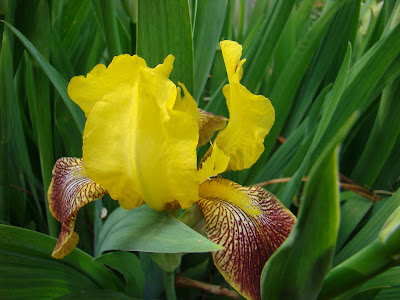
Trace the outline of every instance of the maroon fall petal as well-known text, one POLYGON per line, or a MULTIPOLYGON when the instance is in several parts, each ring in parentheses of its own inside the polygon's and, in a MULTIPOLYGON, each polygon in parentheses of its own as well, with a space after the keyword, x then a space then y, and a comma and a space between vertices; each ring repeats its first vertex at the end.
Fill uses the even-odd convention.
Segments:
POLYGON ((101 185, 97 184, 87 177, 83 165, 82 159, 76 158, 64 157, 57 160, 53 169, 52 175, 53 177, 48 190, 49 209, 51 213, 56 219, 62 223, 60 235, 52 255, 55 258, 62 258, 74 249, 79 239, 78 235, 74 232, 75 222, 79 209, 88 203, 97 199, 104 195, 106 191, 101 185))
POLYGON ((215 265, 228 283, 247 299, 260 299, 260 279, 262 270, 268 258, 272 255, 288 236, 295 224, 296 218, 273 194, 260 187, 245 187, 225 179, 217 178, 205 182, 201 185, 199 194, 201 199, 198 204, 202 211, 206 222, 207 235, 210 240, 224 247, 224 249, 212 253, 215 265))

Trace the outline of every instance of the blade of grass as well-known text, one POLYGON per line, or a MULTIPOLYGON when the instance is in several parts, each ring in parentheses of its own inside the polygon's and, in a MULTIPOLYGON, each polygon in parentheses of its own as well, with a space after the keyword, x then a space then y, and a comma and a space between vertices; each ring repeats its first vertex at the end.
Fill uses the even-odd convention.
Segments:
MULTIPOLYGON (((74 61, 77 57, 76 52, 81 51, 82 45, 85 40, 83 34, 92 23, 95 23, 93 19, 94 15, 91 4, 90 0, 68 0, 65 4, 62 15, 62 32, 59 33, 62 40, 62 45, 67 53, 71 61, 74 61)), ((86 50, 90 48, 86 48, 86 50)))
POLYGON ((313 26, 297 47, 274 87, 270 95, 267 95, 270 99, 275 109, 276 117, 274 125, 266 138, 264 144, 266 148, 256 164, 252 167, 251 172, 247 171, 248 176, 247 181, 251 180, 259 174, 260 170, 264 165, 284 124, 293 102, 296 91, 301 82, 303 76, 306 71, 314 53, 329 25, 339 9, 345 2, 337 2, 330 2, 330 4, 325 9, 323 14, 313 26))
POLYGON ((320 159, 310 172, 310 179, 306 186, 304 197, 300 209, 298 220, 292 232, 287 239, 266 263, 261 278, 261 285, 262 299, 315 299, 318 293, 325 275, 329 270, 332 257, 334 252, 339 222, 339 197, 337 148, 320 159))
POLYGON ((385 163, 378 177, 374 183, 374 189, 392 190, 396 190, 396 186, 399 187, 398 174, 398 170, 400 170, 400 151, 397 150, 400 149, 400 136, 399 136, 393 148, 391 153, 385 163))
POLYGON ((332 299, 342 294, 360 287, 363 283, 397 264, 387 253, 387 251, 378 238, 369 244, 369 245, 341 264, 333 269, 327 276, 325 280, 318 299, 332 299))
POLYGON ((352 119, 347 122, 332 138, 330 143, 320 155, 310 171, 309 181, 306 183, 296 224, 288 238, 271 257, 265 264, 261 278, 261 287, 262 299, 315 299, 323 283, 323 279, 330 269, 332 258, 334 253, 339 225, 339 188, 338 165, 338 146, 343 140, 354 123, 357 116, 353 115, 352 119))
POLYGON ((339 230, 338 239, 336 246, 337 252, 344 245, 347 239, 356 227, 365 216, 372 206, 374 202, 359 195, 355 194, 352 198, 346 201, 341 207, 341 221, 339 230))
POLYGON ((369 290, 377 288, 386 288, 389 286, 400 286, 400 267, 395 267, 390 269, 376 277, 372 279, 367 282, 360 288, 358 292, 368 291, 369 290))
POLYGON ((227 0, 220 1, 206 0, 197 2, 196 17, 194 24, 193 35, 194 61, 194 85, 195 83, 194 96, 195 100, 199 103, 199 99, 202 94, 210 72, 218 46, 219 37, 220 37, 227 7, 227 0), (208 26, 203 26, 203 24, 208 24, 208 26))
MULTIPOLYGON (((275 178, 281 177, 287 167, 288 169, 291 164, 299 166, 307 152, 311 144, 313 136, 313 132, 309 130, 316 127, 318 125, 314 122, 320 120, 315 118, 313 123, 307 119, 301 123, 297 129, 289 136, 285 143, 278 148, 260 171, 258 176, 253 178, 249 176, 250 181, 247 183, 253 183, 275 178)), ((324 100, 327 96, 331 89, 332 85, 328 85, 320 92, 313 106, 312 110, 320 111, 324 100)), ((314 113, 310 112, 310 116, 314 113)))
POLYGON ((63 46, 60 38, 58 34, 53 25, 49 28, 51 29, 51 52, 50 50, 52 64, 54 65, 55 69, 60 71, 65 80, 68 80, 73 77, 75 73, 74 68, 63 46))
MULTIPOLYGON (((294 8, 292 13, 291 13, 284 29, 279 40, 276 51, 274 55, 274 59, 272 69, 272 73, 269 79, 269 83, 272 87, 276 82, 284 68, 287 62, 288 62, 296 47, 296 45, 306 31, 305 24, 313 7, 313 0, 308 0, 306 1, 302 1, 298 6, 294 8)), ((270 89, 264 89, 263 94, 266 95, 270 93, 270 89)))
POLYGON ((44 58, 32 43, 19 31, 15 27, 8 23, 4 22, 4 23, 18 38, 25 46, 30 53, 37 61, 62 98, 70 111, 79 130, 82 134, 85 121, 83 113, 76 104, 71 101, 67 93, 67 83, 57 70, 52 67, 44 58))
MULTIPOLYGON (((32 166, 30 159, 22 121, 20 103, 15 90, 13 74, 13 38, 10 30, 5 27, 0 57, 0 85, 2 117, 2 129, 3 133, 2 142, 2 155, 6 155, 8 160, 9 146, 13 147, 17 153, 18 161, 18 167, 22 169, 26 174, 29 187, 34 196, 34 203, 35 211, 39 220, 43 219, 41 208, 35 186, 35 181, 32 166)), ((9 221, 9 207, 10 209, 9 197, 1 199, 3 209, 1 218, 9 221)), ((6 164, 2 168, 6 174, 1 174, 6 178, 2 178, 2 184, 5 185, 3 192, 8 193, 9 186, 6 164)), ((15 2, 10 0, 8 8, 9 16, 12 20, 13 13, 15 6, 15 2)), ((45 230, 39 221, 40 230, 45 230)))
POLYGON ((294 5, 296 1, 276 1, 273 7, 269 12, 264 22, 257 33, 252 40, 252 42, 247 49, 244 49, 244 57, 248 59, 243 77, 242 82, 250 91, 255 92, 258 88, 266 72, 266 69, 270 62, 277 45, 278 40, 282 31, 283 30, 294 5))
MULTIPOLYGON (((324 282, 324 286, 321 292, 321 299, 330 299, 346 292, 346 296, 352 293, 365 282, 370 279, 392 267, 398 265, 400 249, 400 206, 398 206, 389 216, 380 230, 379 234, 373 241, 360 251, 336 267, 329 273, 324 282)), ((398 197, 400 193, 399 189, 393 197, 398 197)))
POLYGON ((398 190, 395 195, 394 195, 373 215, 371 217, 367 223, 335 257, 334 260, 334 265, 337 265, 342 262, 349 258, 356 253, 365 247, 370 243, 378 236, 379 232, 387 219, 396 208, 400 206, 400 190, 398 190))
MULTIPOLYGON (((303 79, 302 86, 293 104, 290 114, 285 123, 282 135, 285 136, 296 128, 308 111, 317 92, 324 79, 329 72, 330 68, 334 69, 337 73, 337 68, 333 66, 336 56, 340 56, 337 64, 339 67, 346 52, 346 43, 353 40, 351 31, 355 32, 358 25, 358 9, 354 9, 360 6, 359 2, 352 1, 346 4, 340 11, 334 19, 331 26, 329 27, 319 48, 316 52, 310 66, 309 70, 303 79)), ((329 81, 333 81, 336 75, 329 81)))
POLYGON ((160 0, 138 0, 137 47, 137 54, 145 59, 149 66, 154 67, 158 64, 162 63, 166 56, 170 54, 175 56, 174 68, 171 74, 171 80, 175 82, 180 82, 184 83, 190 93, 194 95, 194 78, 193 55, 192 28, 190 17, 189 5, 187 1, 171 0, 172 1, 160 0))
MULTIPOLYGON (((377 92, 375 87, 390 69, 391 65, 399 55, 400 49, 400 24, 398 24, 362 57, 352 68, 349 74, 346 86, 340 101, 325 134, 317 148, 314 155, 314 159, 320 149, 323 149, 326 144, 330 142, 330 138, 350 115, 357 110, 363 112, 369 105, 373 99, 370 98, 372 92, 377 92)), ((398 73, 399 69, 394 71, 398 73)))
POLYGON ((121 54, 122 49, 121 44, 120 37, 117 24, 117 17, 115 9, 115 1, 111 0, 101 0, 101 5, 100 5, 103 21, 105 32, 106 39, 108 47, 109 56, 110 58, 117 55, 121 54))
POLYGON ((392 84, 385 88, 382 94, 382 97, 379 108, 372 131, 370 135, 367 143, 351 176, 351 178, 362 185, 371 186, 378 175, 391 151, 400 132, 400 123, 398 119, 400 112, 400 101, 398 101, 400 96, 399 87, 400 89, 400 79, 398 79, 392 84))
MULTIPOLYGON (((300 187, 302 178, 307 172, 312 154, 325 132, 340 99, 346 82, 351 60, 351 46, 349 43, 347 51, 331 93, 324 104, 325 104, 322 112, 322 116, 317 128, 316 132, 310 147, 300 166, 299 167, 292 177, 291 181, 277 194, 278 198, 288 207, 300 187)), ((283 177, 289 176, 292 174, 285 174, 285 172, 283 177)))
MULTIPOLYGON (((26 68, 26 89, 28 93, 28 100, 31 104, 33 108, 33 113, 37 122, 32 124, 35 129, 37 136, 41 169, 44 195, 42 195, 45 200, 45 205, 49 232, 51 236, 57 237, 59 233, 59 222, 50 214, 47 198, 47 190, 51 180, 54 161, 54 156, 52 132, 51 107, 50 102, 50 88, 48 79, 39 66, 32 66, 28 56, 25 56, 26 68)), ((51 30, 49 11, 46 0, 40 0, 32 32, 32 41, 40 52, 45 55, 45 58, 48 62, 50 54, 50 44, 47 42, 50 40, 51 30)))
MULTIPOLYGON (((13 37, 10 31, 6 28, 4 28, 2 39, 0 55, 0 114, 1 128, 0 151, 0 165, 2 166, 0 169, 0 222, 6 223, 10 223, 10 209, 9 186, 9 179, 7 165, 9 146, 8 136, 9 128, 9 122, 8 103, 7 99, 12 99, 13 95, 13 91, 11 90, 12 84, 12 75, 7 73, 13 70, 11 63, 13 59, 12 54, 13 37)), ((7 12, 6 17, 6 21, 10 22, 14 19, 15 1, 8 1, 6 9, 7 12)))

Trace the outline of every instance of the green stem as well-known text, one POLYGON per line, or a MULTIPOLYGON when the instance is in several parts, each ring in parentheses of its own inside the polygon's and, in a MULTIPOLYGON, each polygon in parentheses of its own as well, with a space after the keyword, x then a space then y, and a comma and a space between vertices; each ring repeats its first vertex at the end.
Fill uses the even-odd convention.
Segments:
POLYGON ((94 242, 95 240, 94 249, 94 257, 96 257, 100 256, 100 249, 98 246, 98 242, 99 236, 103 223, 101 218, 100 217, 101 212, 103 207, 103 203, 102 198, 101 198, 93 202, 94 218, 94 222, 93 220, 94 226, 94 242))
POLYGON ((378 238, 362 250, 345 261, 330 271, 325 280, 318 299, 331 299, 343 294, 344 293, 358 287, 367 281, 391 267, 396 265, 396 263, 381 242, 379 238, 378 238))
MULTIPOLYGON (((10 219, 9 178, 7 163, 8 150, 9 144, 7 140, 8 133, 10 129, 8 128, 9 120, 9 113, 8 102, 10 98, 10 86, 11 81, 6 80, 7 76, 12 77, 9 73, 12 68, 12 66, 9 61, 12 56, 11 54, 13 50, 13 39, 11 34, 8 29, 4 29, 0 49, 0 167, 0 223, 9 223, 10 219)), ((7 7, 6 12, 6 21, 11 22, 14 20, 15 14, 15 1, 8 1, 6 4, 7 7)))
POLYGON ((167 300, 176 300, 175 283, 175 272, 164 272, 163 275, 163 281, 167 300))

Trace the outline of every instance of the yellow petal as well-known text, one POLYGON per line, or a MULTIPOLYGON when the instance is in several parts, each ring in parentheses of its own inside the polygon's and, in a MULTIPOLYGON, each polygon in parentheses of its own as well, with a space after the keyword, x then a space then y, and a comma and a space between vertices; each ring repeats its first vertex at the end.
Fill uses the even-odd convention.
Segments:
POLYGON ((219 132, 214 142, 220 148, 230 157, 228 170, 242 170, 251 167, 258 159, 264 150, 263 142, 265 137, 269 132, 275 120, 275 112, 269 100, 261 95, 255 95, 250 92, 239 82, 243 71, 242 66, 244 60, 240 61, 241 51, 241 46, 234 42, 228 41, 223 41, 221 45, 222 52, 227 70, 229 80, 229 84, 223 88, 223 92, 226 99, 229 112, 229 122, 225 129, 219 132))
MULTIPOLYGON (((146 67, 146 63, 143 59, 136 55, 131 56, 127 54, 123 54, 115 57, 107 68, 103 64, 99 64, 94 67, 92 71, 85 76, 77 76, 72 78, 68 86, 68 93, 71 99, 80 106, 85 113, 87 119, 94 105, 106 95, 120 90, 124 90, 127 86, 132 86, 137 82, 141 68, 146 67)), ((169 66, 163 69, 169 69, 170 59, 166 59, 169 66)))
POLYGON ((198 139, 198 120, 192 115, 186 112, 173 109, 177 93, 175 85, 163 75, 156 71, 148 68, 142 68, 139 81, 133 88, 121 90, 117 93, 111 94, 95 105, 87 121, 84 133, 83 157, 88 175, 106 188, 113 199, 118 199, 121 205, 127 208, 132 208, 141 204, 143 200, 154 209, 163 210, 171 203, 177 200, 183 208, 190 206, 198 197, 198 186, 196 162, 196 147, 198 139))
POLYGON ((136 160, 136 170, 142 183, 142 193, 147 204, 157 210, 163 210, 167 203, 177 200, 184 210, 198 200, 197 156, 196 149, 198 138, 198 119, 195 101, 186 91, 185 96, 181 98, 182 104, 179 109, 173 109, 175 103, 169 104, 171 100, 175 101, 177 92, 174 84, 170 81, 149 70, 144 70, 142 75, 142 79, 139 86, 140 101, 139 105, 140 111, 137 122, 136 142, 139 146, 135 147, 136 156, 141 158, 136 160), (186 108, 181 110, 182 106, 186 108))
POLYGON ((231 82, 235 74, 238 76, 237 80, 239 81, 241 79, 243 72, 241 66, 245 61, 246 59, 240 60, 242 53, 242 46, 236 42, 228 40, 220 42, 221 49, 223 56, 229 82, 231 82), (240 67, 238 67, 239 65, 240 63, 240 67))
POLYGON ((201 109, 199 109, 199 138, 198 147, 204 145, 208 142, 209 142, 212 137, 216 131, 223 129, 226 125, 227 119, 224 117, 213 114, 201 109))
POLYGON ((217 178, 205 182, 200 186, 199 193, 200 200, 198 204, 205 218, 207 235, 210 240, 224 247, 224 249, 212 253, 214 263, 229 284, 247 299, 261 299, 260 290, 260 278, 262 270, 266 261, 288 236, 292 229, 296 220, 294 216, 274 195, 259 187, 244 187, 225 179, 217 178))
POLYGON ((219 149, 217 145, 212 145, 209 151, 211 151, 210 155, 202 162, 198 173, 199 179, 199 183, 203 183, 203 182, 224 172, 225 172, 229 162, 229 156, 225 155, 223 151, 219 149))
POLYGON ((55 258, 62 258, 73 250, 78 242, 79 236, 74 232, 75 222, 79 209, 88 203, 95 200, 104 195, 106 191, 101 185, 97 184, 87 177, 82 163, 82 159, 65 157, 59 159, 55 164, 52 175, 53 177, 48 190, 49 209, 51 213, 56 219, 62 223, 60 235, 52 255, 55 258))
POLYGON ((172 56, 171 54, 167 56, 164 61, 163 64, 160 64, 155 67, 154 70, 155 71, 164 76, 167 78, 169 78, 170 74, 172 71, 173 67, 173 63, 175 59, 173 55, 172 56))
POLYGON ((126 209, 130 209, 140 206, 143 202, 143 200, 138 192, 137 181, 131 165, 135 158, 133 153, 134 147, 134 139, 135 121, 137 112, 138 90, 138 84, 133 87, 128 87, 118 92, 111 93, 103 97, 101 101, 97 102, 93 108, 86 122, 83 134, 83 158, 85 170, 91 179, 105 187, 112 198, 119 201, 119 204, 126 209))
POLYGON ((184 84, 179 82, 178 83, 181 88, 177 87, 177 96, 173 109, 175 110, 184 112, 186 114, 191 115, 194 120, 198 120, 199 118, 199 111, 196 103, 194 99, 188 91, 184 84), (181 95, 181 89, 182 89, 184 93, 183 98, 181 95))

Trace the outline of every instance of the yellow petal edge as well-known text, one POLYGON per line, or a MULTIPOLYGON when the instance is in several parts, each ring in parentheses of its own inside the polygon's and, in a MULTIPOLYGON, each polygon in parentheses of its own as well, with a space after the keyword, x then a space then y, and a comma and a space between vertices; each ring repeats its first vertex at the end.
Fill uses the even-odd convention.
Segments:
POLYGON ((248 91, 240 82, 242 76, 243 70, 242 66, 245 60, 240 60, 242 53, 242 46, 235 42, 231 41, 221 41, 221 48, 228 75, 229 84, 223 87, 223 91, 229 111, 229 120, 226 128, 219 132, 214 142, 224 153, 230 157, 228 170, 242 170, 251 167, 258 159, 264 150, 264 138, 269 132, 275 120, 275 112, 270 100, 261 95, 255 95, 248 91))

